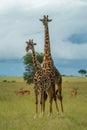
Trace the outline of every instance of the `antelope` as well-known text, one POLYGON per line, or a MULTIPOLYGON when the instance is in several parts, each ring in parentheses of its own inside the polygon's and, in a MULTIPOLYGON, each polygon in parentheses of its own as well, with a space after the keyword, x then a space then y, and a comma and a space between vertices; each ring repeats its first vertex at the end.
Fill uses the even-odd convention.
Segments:
POLYGON ((70 90, 70 94, 73 96, 77 95, 77 89, 79 88, 72 88, 74 89, 70 90))
POLYGON ((24 95, 25 93, 30 94, 30 91, 28 90, 21 90, 16 93, 18 95, 19 94, 24 95))

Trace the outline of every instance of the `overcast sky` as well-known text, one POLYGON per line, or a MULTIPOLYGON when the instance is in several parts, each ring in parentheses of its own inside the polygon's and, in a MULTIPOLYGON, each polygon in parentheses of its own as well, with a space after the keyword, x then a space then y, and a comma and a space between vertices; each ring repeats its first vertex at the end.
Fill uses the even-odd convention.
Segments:
POLYGON ((51 45, 51 49, 53 57, 63 59, 87 59, 87 0, 37 0, 0 0, 0 59, 6 58, 21 58, 26 54, 25 50, 26 44, 25 45, 26 40, 31 39, 33 39, 36 43, 37 41, 36 51, 43 52, 44 42, 44 33, 43 26, 39 19, 43 17, 43 15, 49 15, 49 16, 53 21, 49 23, 49 28, 51 45))

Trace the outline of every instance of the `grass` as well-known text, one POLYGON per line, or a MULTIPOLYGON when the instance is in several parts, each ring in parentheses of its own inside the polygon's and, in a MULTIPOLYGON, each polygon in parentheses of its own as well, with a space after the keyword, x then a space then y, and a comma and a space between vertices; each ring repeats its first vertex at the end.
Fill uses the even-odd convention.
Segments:
MULTIPOLYGON (((63 100, 65 115, 64 117, 58 117, 58 115, 56 115, 56 110, 54 102, 53 103, 53 116, 49 117, 48 116, 49 106, 49 102, 47 99, 46 106, 46 112, 43 118, 40 118, 34 119, 35 107, 35 99, 33 89, 33 84, 29 85, 28 85, 24 82, 22 77, 0 77, 0 130, 45 130, 43 129, 52 130, 87 130, 87 77, 63 77, 63 100), (20 90, 21 89, 29 89, 31 93, 29 94, 31 95, 24 94, 26 95, 16 95, 16 92, 20 90), (69 92, 71 88, 78 88, 78 92, 77 96, 71 96, 69 92), (5 79, 5 83, 4 81, 5 79)), ((58 103, 59 105, 59 110, 60 108, 60 103, 58 103)))

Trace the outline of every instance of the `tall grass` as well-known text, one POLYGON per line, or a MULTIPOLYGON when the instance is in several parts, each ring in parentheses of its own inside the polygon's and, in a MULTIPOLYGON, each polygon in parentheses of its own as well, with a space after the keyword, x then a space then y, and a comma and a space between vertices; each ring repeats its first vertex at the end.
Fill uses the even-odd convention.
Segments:
MULTIPOLYGON (((33 88, 33 84, 29 85, 25 85, 27 84, 24 82, 22 77, 0 77, 0 130, 42 130, 46 129, 51 130, 87 130, 87 77, 63 77, 63 99, 65 115, 64 117, 60 117, 56 114, 56 110, 54 102, 53 103, 53 114, 50 118, 48 115, 49 109, 49 102, 47 99, 46 106, 46 111, 44 117, 42 118, 39 117, 36 119, 33 118, 35 113, 35 100, 33 88), (20 90, 21 89, 29 89, 30 91, 30 95, 27 94, 23 95, 16 95, 16 92, 20 90), (73 88, 78 88, 78 94, 75 96, 71 96, 70 94, 70 90, 73 88), (7 80, 7 82, 3 82, 3 80, 7 80), (16 81, 17 82, 12 82, 12 81, 16 81)), ((60 107, 60 103, 58 100, 59 110, 61 111, 60 107)))

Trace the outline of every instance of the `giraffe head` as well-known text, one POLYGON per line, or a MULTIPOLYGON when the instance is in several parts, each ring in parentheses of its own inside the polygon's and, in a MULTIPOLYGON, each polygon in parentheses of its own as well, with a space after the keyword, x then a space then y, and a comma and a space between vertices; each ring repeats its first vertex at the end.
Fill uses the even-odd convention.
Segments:
POLYGON ((27 53, 28 51, 33 49, 35 47, 33 46, 37 44, 32 42, 34 41, 32 40, 28 40, 30 41, 26 41, 27 45, 26 49, 27 53))
POLYGON ((50 19, 49 20, 48 15, 47 16, 45 15, 42 17, 44 18, 39 20, 43 23, 44 27, 45 26, 49 24, 47 23, 52 21, 52 19, 50 19))

